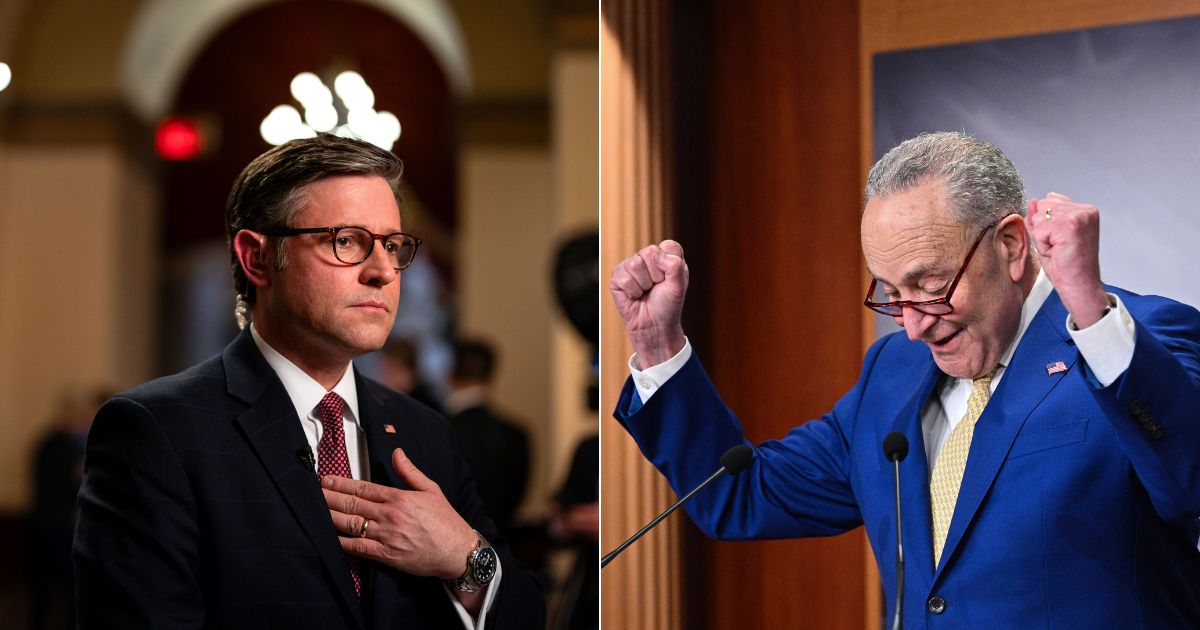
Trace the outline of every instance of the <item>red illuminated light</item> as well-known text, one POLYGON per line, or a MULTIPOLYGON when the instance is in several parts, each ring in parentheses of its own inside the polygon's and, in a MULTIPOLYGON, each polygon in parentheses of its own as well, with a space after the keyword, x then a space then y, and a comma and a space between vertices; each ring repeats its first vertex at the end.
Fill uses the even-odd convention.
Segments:
POLYGON ((194 159, 200 155, 203 149, 203 140, 197 125, 193 119, 178 117, 168 117, 161 122, 156 131, 155 144, 157 154, 163 159, 177 161, 194 159))

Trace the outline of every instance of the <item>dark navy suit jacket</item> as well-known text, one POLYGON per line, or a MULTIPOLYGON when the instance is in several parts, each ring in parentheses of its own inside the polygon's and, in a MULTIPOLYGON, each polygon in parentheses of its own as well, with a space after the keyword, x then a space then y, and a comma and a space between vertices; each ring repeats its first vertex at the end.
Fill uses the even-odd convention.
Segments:
MULTIPOLYGON (((1053 292, 1030 324, 977 426, 940 566, 933 566, 928 467, 919 414, 942 376, 926 346, 897 333, 881 339, 868 351, 858 383, 823 417, 800 425, 781 439, 759 444, 752 466, 734 478, 724 478, 695 497, 687 511, 706 534, 721 539, 762 539, 833 535, 864 524, 880 569, 890 612, 895 593, 896 522, 892 465, 883 458, 881 445, 888 432, 903 431, 912 447, 901 467, 906 564, 904 618, 905 628, 1200 628, 1200 559, 1193 526, 1200 513, 1200 312, 1164 298, 1138 296, 1109 287, 1120 296, 1136 322, 1136 344, 1131 367, 1106 389, 1095 382, 1065 329, 1066 310, 1053 292), (1070 369, 1052 375, 1046 367, 1060 360, 1070 369)), ((688 490, 710 475, 722 451, 744 441, 742 429, 694 357, 643 406, 630 381, 623 390, 616 415, 678 493, 688 490)))
MULTIPOLYGON (((281 383, 246 330, 218 356, 179 374, 148 383, 113 398, 99 411, 89 437, 75 549, 80 628, 409 628, 452 629, 462 626, 439 579, 405 573, 368 562, 362 603, 356 598, 347 561, 311 465, 302 461, 307 442, 294 407, 281 383)), ((504 574, 486 627, 531 629, 544 627, 544 600, 534 579, 517 565, 483 511, 471 475, 457 452, 448 423, 430 409, 356 374, 360 420, 366 436, 372 482, 406 488, 389 463, 393 449, 400 446, 422 472, 436 482, 463 518, 497 546, 504 574)))

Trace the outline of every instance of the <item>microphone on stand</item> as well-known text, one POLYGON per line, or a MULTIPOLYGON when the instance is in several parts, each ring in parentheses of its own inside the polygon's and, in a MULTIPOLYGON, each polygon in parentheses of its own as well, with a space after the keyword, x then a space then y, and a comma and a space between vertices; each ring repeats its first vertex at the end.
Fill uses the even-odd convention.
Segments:
POLYGON ((900 464, 907 455, 909 447, 908 441, 904 434, 899 432, 890 432, 883 441, 883 451, 886 458, 894 464, 895 497, 896 496, 897 561, 896 599, 891 630, 902 630, 902 608, 904 596, 904 558, 902 538, 902 518, 900 488, 900 464))
POLYGON ((732 447, 723 453, 719 460, 721 467, 696 487, 615 549, 603 557, 601 561, 601 569, 613 559, 693 496, 720 476, 727 472, 731 475, 736 475, 748 466, 753 459, 754 453, 751 448, 743 444, 732 447))

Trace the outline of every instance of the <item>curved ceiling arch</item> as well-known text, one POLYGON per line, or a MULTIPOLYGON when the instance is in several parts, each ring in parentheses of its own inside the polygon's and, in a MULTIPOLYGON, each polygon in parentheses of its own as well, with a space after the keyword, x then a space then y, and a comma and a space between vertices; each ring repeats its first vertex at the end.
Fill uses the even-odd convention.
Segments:
MULTIPOLYGON (((213 35, 239 15, 265 4, 272 0, 150 0, 141 9, 133 22, 122 53, 119 71, 119 88, 135 112, 146 121, 156 120, 168 112, 176 90, 191 61, 213 35)), ((445 73, 454 94, 460 97, 470 93, 470 66, 464 37, 456 18, 444 0, 358 0, 393 17, 411 29, 427 46, 445 73)))

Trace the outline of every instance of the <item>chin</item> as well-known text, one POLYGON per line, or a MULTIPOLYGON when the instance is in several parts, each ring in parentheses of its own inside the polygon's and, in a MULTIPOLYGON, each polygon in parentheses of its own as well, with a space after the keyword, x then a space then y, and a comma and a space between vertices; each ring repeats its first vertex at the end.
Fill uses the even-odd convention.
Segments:
POLYGON ((955 378, 973 378, 974 374, 971 368, 960 358, 938 359, 935 354, 935 362, 940 370, 944 373, 955 378))
POLYGON ((339 342, 355 357, 360 356, 380 349, 386 343, 390 330, 373 331, 363 330, 367 327, 361 326, 350 334, 339 335, 339 342))
POLYGON ((364 354, 381 349, 385 344, 389 335, 386 332, 382 334, 367 336, 359 340, 360 342, 359 347, 364 354))

